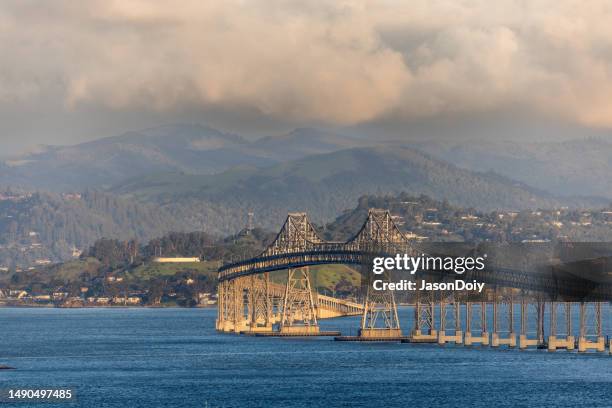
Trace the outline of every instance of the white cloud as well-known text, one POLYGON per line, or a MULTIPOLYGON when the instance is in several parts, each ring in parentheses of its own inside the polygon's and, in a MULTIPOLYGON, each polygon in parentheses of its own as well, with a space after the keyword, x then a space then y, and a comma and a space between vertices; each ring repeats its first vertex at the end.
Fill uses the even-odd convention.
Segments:
POLYGON ((0 67, 0 101, 4 104, 25 104, 34 99, 55 99, 69 110, 84 104, 100 105, 110 109, 168 111, 186 105, 228 110, 248 108, 264 116, 289 121, 354 124, 389 116, 408 118, 453 113, 468 114, 504 110, 511 106, 594 126, 612 127, 612 8, 607 1, 522 1, 518 0, 482 1, 316 1, 312 2, 272 1, 173 2, 163 1, 22 2, 16 0, 0 4, 0 47, 3 51, 3 63, 0 67))

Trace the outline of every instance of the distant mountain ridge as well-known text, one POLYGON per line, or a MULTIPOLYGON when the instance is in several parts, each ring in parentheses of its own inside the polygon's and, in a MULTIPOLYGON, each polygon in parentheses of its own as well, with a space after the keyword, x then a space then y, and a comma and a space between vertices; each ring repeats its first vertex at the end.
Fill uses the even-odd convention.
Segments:
POLYGON ((60 191, 76 191, 88 188, 110 188, 129 179, 173 172, 201 175, 217 174, 240 168, 256 169, 346 149, 379 146, 392 148, 396 146, 415 148, 462 168, 479 172, 493 172, 558 196, 596 196, 612 198, 612 143, 601 137, 557 142, 503 141, 463 138, 457 141, 446 139, 385 141, 378 138, 359 138, 315 128, 298 128, 285 134, 265 137, 252 141, 241 136, 197 124, 174 124, 137 131, 71 146, 40 146, 27 153, 0 161, 0 186, 15 186, 33 189, 60 191))
POLYGON ((314 155, 260 169, 231 170, 214 176, 200 176, 177 173, 163 174, 129 180, 112 188, 111 192, 145 202, 157 202, 172 212, 182 214, 196 224, 207 224, 207 219, 197 216, 199 211, 210 210, 223 220, 222 227, 232 231, 240 228, 245 222, 244 216, 250 211, 254 211, 262 227, 275 229, 289 211, 307 211, 315 222, 325 222, 353 204, 363 194, 392 194, 403 192, 428 195, 435 199, 446 200, 457 205, 485 210, 498 209, 519 209, 568 205, 573 206, 595 206, 603 204, 602 200, 583 198, 560 198, 493 173, 479 173, 461 169, 417 150, 403 147, 347 149, 325 154, 314 155))
POLYGON ((556 142, 534 142, 486 141, 438 142, 434 141, 417 143, 416 147, 437 157, 463 168, 478 171, 492 171, 557 195, 601 196, 612 200, 612 142, 600 137, 556 142))
POLYGON ((86 188, 107 188, 126 179, 161 172, 183 172, 193 174, 215 174, 238 166, 264 167, 272 164, 304 157, 311 154, 325 153, 363 143, 356 139, 310 128, 297 129, 285 135, 265 137, 255 141, 249 141, 238 135, 222 132, 206 126, 195 124, 177 124, 157 127, 100 139, 71 146, 40 146, 27 153, 0 162, 0 185, 16 186, 57 191, 74 191, 86 188))
POLYGON ((27 236, 29 229, 43 230, 47 245, 57 243, 49 256, 64 257, 70 250, 68 243, 81 247, 102 236, 147 238, 173 231, 205 231, 212 234, 229 235, 246 226, 248 212, 254 212, 256 225, 275 231, 289 211, 306 211, 317 224, 328 222, 348 208, 361 196, 406 193, 412 195, 425 194, 437 200, 445 200, 454 205, 482 210, 560 207, 604 207, 610 200, 587 195, 612 196, 612 144, 602 140, 538 143, 490 142, 457 143, 389 141, 376 143, 372 141, 312 128, 300 128, 283 135, 264 137, 254 141, 201 125, 177 124, 148 129, 71 146, 44 146, 0 162, 0 186, 18 186, 24 191, 41 191, 37 199, 12 205, 10 200, 0 203, 0 242, 11 246, 2 248, 13 259, 24 256, 15 240, 27 236), (79 200, 72 200, 49 190, 60 192, 89 192, 79 200))
POLYGON ((169 171, 174 170, 204 173, 217 170, 215 166, 222 161, 224 165, 250 161, 248 157, 236 158, 232 163, 232 156, 224 157, 220 154, 207 155, 207 152, 223 148, 248 143, 239 136, 223 133, 211 128, 199 125, 170 125, 87 142, 73 146, 50 146, 40 151, 5 161, 0 179, 0 184, 24 186, 59 191, 72 191, 90 187, 106 187, 132 174, 145 174, 156 171, 169 171))

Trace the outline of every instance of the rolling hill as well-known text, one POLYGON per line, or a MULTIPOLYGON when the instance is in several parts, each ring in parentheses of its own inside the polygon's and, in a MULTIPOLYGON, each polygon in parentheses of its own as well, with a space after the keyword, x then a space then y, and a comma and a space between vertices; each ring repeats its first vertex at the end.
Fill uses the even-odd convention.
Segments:
POLYGON ((425 142, 416 144, 418 148, 457 166, 477 171, 492 171, 557 195, 569 195, 598 196, 612 199, 612 143, 602 138, 588 138, 584 139, 555 142, 522 142, 501 141, 445 142, 425 142))
POLYGON ((412 194, 426 194, 436 199, 444 199, 457 205, 485 210, 498 209, 519 209, 567 205, 574 206, 601 205, 602 201, 596 199, 560 198, 492 173, 480 173, 462 169, 413 149, 397 147, 393 148, 361 148, 341 150, 331 153, 315 155, 261 169, 235 169, 213 176, 202 176, 179 173, 163 174, 129 180, 112 188, 111 192, 141 201, 156 202, 173 213, 189 219, 193 225, 210 225, 213 217, 220 232, 228 233, 241 228, 249 211, 254 211, 260 226, 276 229, 289 211, 307 211, 315 222, 327 221, 345 209, 351 207, 357 198, 365 194, 382 194, 404 192, 412 194))
POLYGON ((70 146, 40 146, 25 154, 0 161, 0 185, 40 189, 59 192, 76 191, 88 188, 107 188, 128 178, 148 175, 161 172, 183 172, 191 174, 214 174, 236 167, 264 167, 277 163, 304 157, 311 154, 325 153, 365 143, 359 140, 311 128, 296 129, 288 134, 266 137, 250 142, 240 136, 222 132, 206 126, 187 124, 175 124, 148 129, 70 146))
POLYGON ((66 194, 44 193, 23 194, 9 198, 4 195, 0 201, 0 265, 23 264, 31 264, 37 259, 61 260, 70 258, 73 246, 83 249, 101 237, 148 240, 171 231, 189 230, 191 226, 165 210, 153 204, 146 204, 133 202, 100 192, 89 191, 82 194, 66 194))

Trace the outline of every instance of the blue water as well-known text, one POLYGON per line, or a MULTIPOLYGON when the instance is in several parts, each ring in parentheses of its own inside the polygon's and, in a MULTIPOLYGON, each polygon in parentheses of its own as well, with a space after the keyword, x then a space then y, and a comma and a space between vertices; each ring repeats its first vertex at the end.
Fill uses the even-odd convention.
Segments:
MULTIPOLYGON (((550 407, 612 407, 612 356, 592 353, 584 354, 561 352, 501 350, 428 345, 334 342, 327 338, 294 339, 278 338, 258 338, 217 334, 214 329, 215 310, 189 309, 16 309, 0 308, 0 364, 12 365, 16 370, 0 370, 0 389, 68 387, 77 391, 76 403, 40 404, 17 403, 16 407, 38 406, 121 407, 481 407, 545 406, 550 407)), ((348 335, 358 324, 356 317, 321 321, 322 329, 339 329, 348 335)), ((403 308, 399 313, 402 321, 409 319, 411 311, 403 308)))

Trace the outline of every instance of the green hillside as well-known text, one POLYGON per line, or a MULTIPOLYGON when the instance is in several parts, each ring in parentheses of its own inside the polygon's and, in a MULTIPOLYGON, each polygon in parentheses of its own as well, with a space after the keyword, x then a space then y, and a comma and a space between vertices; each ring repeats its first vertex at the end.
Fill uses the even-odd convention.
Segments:
POLYGON ((479 173, 461 169, 413 149, 399 147, 394 149, 378 148, 351 149, 311 156, 261 169, 238 169, 211 176, 197 176, 175 173, 134 179, 116 186, 111 192, 147 202, 154 201, 196 225, 218 228, 220 232, 229 233, 245 226, 245 216, 250 211, 255 212, 258 224, 265 228, 276 229, 289 211, 307 211, 314 221, 320 223, 330 220, 345 209, 350 208, 359 197, 365 194, 395 194, 406 191, 414 195, 423 194, 461 206, 478 208, 482 210, 540 208, 559 206, 592 206, 602 204, 598 199, 560 198, 493 173, 479 173))
POLYGON ((0 265, 9 266, 14 263, 31 263, 37 259, 47 259, 54 261, 71 258, 73 247, 84 249, 101 237, 132 238, 140 240, 148 240, 174 230, 184 230, 190 228, 188 223, 154 204, 139 203, 104 193, 88 191, 81 194, 27 193, 14 194, 8 198, 0 200, 0 265))

